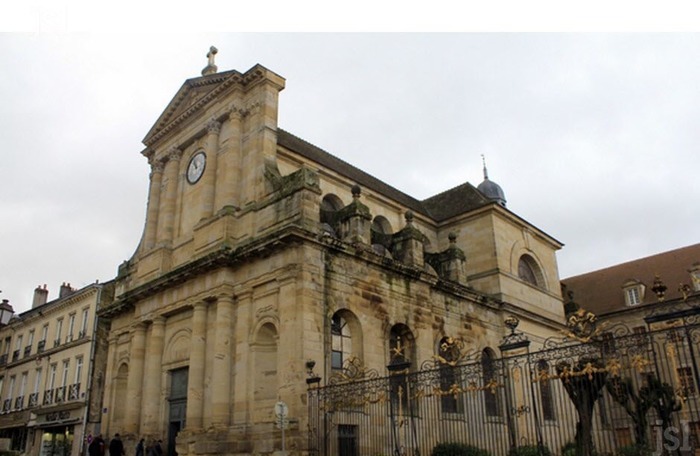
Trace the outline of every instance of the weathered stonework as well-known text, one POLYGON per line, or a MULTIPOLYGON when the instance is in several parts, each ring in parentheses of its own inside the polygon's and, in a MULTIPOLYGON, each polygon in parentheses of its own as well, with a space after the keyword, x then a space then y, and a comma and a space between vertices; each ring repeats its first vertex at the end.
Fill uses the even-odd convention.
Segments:
POLYGON ((304 454, 307 447, 306 360, 316 361, 315 373, 327 380, 335 371, 337 361, 357 356, 367 367, 385 372, 392 338, 399 330, 407 345, 406 356, 413 370, 434 356, 442 338, 455 336, 472 348, 496 347, 506 332, 502 320, 515 313, 536 341, 556 331, 564 321, 554 252, 562 245, 498 204, 488 201, 473 188, 464 188, 478 204, 449 213, 434 201, 418 202, 277 127, 277 98, 285 80, 259 65, 243 74, 237 72, 213 73, 187 81, 145 138, 146 154, 153 167, 144 237, 133 258, 119 268, 115 302, 101 313, 111 319, 103 428, 107 434, 121 433, 129 446, 139 438, 163 438, 169 454, 192 455, 223 454, 271 454, 281 450, 281 432, 275 427, 273 408, 280 399, 288 405, 290 425, 286 432, 286 448, 292 454, 304 454), (534 287, 518 278, 518 253, 535 258, 546 280, 534 287), (191 158, 204 151, 207 164, 199 181, 186 180, 191 158), (338 321, 347 325, 345 347, 337 348, 334 337, 338 321))

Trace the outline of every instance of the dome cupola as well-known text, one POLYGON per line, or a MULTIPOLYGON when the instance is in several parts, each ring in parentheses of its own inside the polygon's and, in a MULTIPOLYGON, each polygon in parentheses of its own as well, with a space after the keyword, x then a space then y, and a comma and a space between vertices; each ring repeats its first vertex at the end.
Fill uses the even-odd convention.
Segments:
POLYGON ((505 195, 501 187, 496 183, 490 180, 489 180, 484 156, 482 155, 483 166, 484 180, 479 184, 477 188, 483 195, 492 200, 493 200, 503 207, 506 207, 506 202, 505 195))

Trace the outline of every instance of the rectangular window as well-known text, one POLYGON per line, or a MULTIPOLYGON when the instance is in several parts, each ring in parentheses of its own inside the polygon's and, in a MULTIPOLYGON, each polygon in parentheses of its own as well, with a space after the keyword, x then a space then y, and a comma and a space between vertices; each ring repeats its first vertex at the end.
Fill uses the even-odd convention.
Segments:
POLYGON ((68 375, 69 369, 69 360, 65 360, 64 362, 63 360, 63 368, 61 386, 66 386, 67 384, 68 375))
POLYGON ((638 286, 634 286, 625 290, 627 305, 631 306, 641 304, 641 299, 640 290, 638 286))
POLYGON ((37 368, 36 371, 34 386, 34 393, 36 393, 40 392, 41 384, 42 372, 42 368, 37 368))
POLYGON ((26 391, 26 388, 28 380, 28 372, 23 372, 21 376, 19 395, 20 396, 24 396, 26 391))
POLYGON ((359 452, 357 429, 357 425, 346 425, 340 424, 338 427, 338 456, 358 456, 359 452))
POLYGON ((6 396, 6 399, 11 399, 13 394, 13 392, 15 385, 16 378, 14 375, 10 377, 10 379, 6 396))
POLYGON ((16 339, 16 345, 15 349, 18 350, 22 349, 23 335, 18 335, 16 339))
POLYGON ((62 335, 63 318, 57 320, 56 336, 54 344, 54 346, 58 346, 60 344, 60 340, 62 335))
POLYGON ((85 337, 87 334, 88 319, 89 313, 89 308, 83 309, 81 324, 81 328, 80 333, 81 333, 81 337, 85 337))
POLYGON ((77 359, 76 357, 76 364, 75 377, 74 384, 78 384, 81 383, 81 379, 83 367, 83 359, 82 357, 78 357, 77 359))
POLYGON ((68 332, 66 339, 66 342, 71 342, 73 339, 76 313, 73 313, 69 315, 68 332))
POLYGON ((55 363, 50 366, 49 381, 48 389, 51 390, 54 388, 55 384, 56 373, 57 367, 57 363, 56 365, 55 363))
POLYGON ((691 367, 679 367, 677 369, 679 381, 683 391, 683 395, 687 397, 696 395, 696 387, 692 369, 691 367))
POLYGON ((41 341, 45 342, 47 340, 48 336, 49 325, 47 324, 45 324, 42 329, 42 334, 41 341))
POLYGON ((6 337, 4 347, 4 354, 8 355, 10 353, 11 343, 11 337, 6 337))

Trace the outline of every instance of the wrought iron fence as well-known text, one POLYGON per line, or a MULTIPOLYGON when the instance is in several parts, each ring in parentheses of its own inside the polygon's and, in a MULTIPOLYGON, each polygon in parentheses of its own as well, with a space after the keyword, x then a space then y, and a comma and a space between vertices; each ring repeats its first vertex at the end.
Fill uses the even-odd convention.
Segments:
POLYGON ((659 454, 700 455, 700 377, 698 371, 698 350, 700 346, 700 316, 697 312, 653 321, 643 330, 631 330, 623 325, 597 328, 585 322, 592 315, 581 312, 572 317, 569 336, 549 340, 538 350, 530 351, 530 342, 512 326, 510 335, 504 338, 499 358, 485 357, 481 352, 465 353, 459 341, 447 340, 434 360, 424 363, 419 371, 410 372, 400 359, 388 365, 389 375, 380 376, 377 371, 365 369, 357 359, 349 360, 342 373, 328 380, 326 386, 318 387, 312 382, 309 391, 309 447, 312 454, 320 456, 371 456, 430 455, 441 444, 469 445, 487 451, 490 455, 595 456, 625 454, 659 454))

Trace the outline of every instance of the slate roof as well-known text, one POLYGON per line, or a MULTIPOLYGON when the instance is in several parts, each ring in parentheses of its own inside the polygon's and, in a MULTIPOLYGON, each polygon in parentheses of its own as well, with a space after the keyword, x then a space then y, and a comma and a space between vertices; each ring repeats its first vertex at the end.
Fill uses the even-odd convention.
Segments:
POLYGON ((662 281, 667 287, 665 301, 681 298, 681 293, 678 289, 681 283, 692 286, 690 275, 688 271, 695 264, 700 262, 700 243, 669 251, 565 279, 561 281, 569 291, 573 291, 573 299, 579 306, 600 316, 612 312, 652 305, 658 302, 657 297, 652 290, 655 275, 659 275, 662 281), (622 286, 631 279, 639 281, 645 285, 646 289, 643 301, 639 306, 630 307, 626 305, 622 286))
POLYGON ((406 194, 352 165, 284 130, 278 128, 278 144, 324 167, 332 170, 344 176, 363 187, 370 189, 400 203, 415 212, 429 217, 437 222, 441 222, 457 215, 471 211, 494 202, 487 198, 468 182, 436 195, 422 201, 416 199, 406 194))

